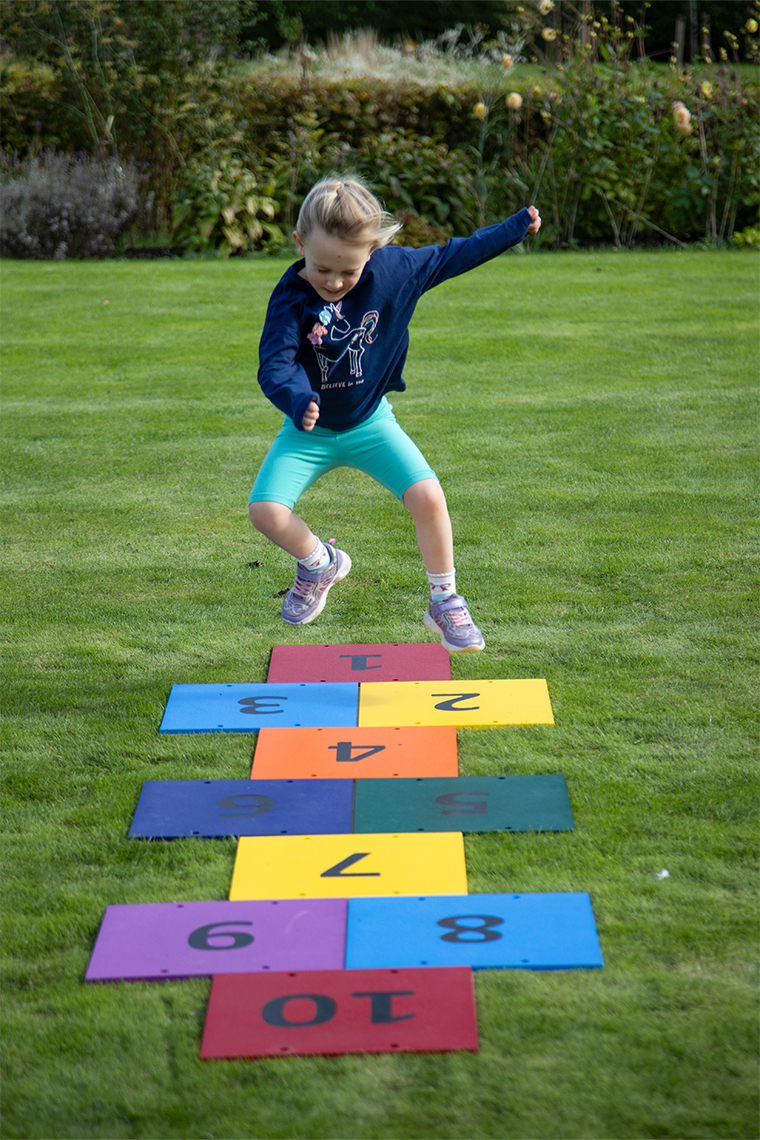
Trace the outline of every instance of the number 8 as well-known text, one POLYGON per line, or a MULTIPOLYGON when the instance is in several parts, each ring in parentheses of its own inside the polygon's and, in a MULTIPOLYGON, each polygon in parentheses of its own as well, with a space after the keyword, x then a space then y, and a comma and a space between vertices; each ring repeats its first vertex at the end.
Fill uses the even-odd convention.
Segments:
POLYGON ((458 915, 438 920, 438 926, 451 927, 451 932, 441 936, 442 940, 449 942, 464 943, 487 942, 498 940, 502 937, 501 933, 494 931, 491 927, 503 924, 503 919, 497 916, 490 915, 458 915), (458 925, 463 920, 481 920, 482 925, 478 926, 458 925), (468 933, 475 936, 467 938, 459 936, 468 933))

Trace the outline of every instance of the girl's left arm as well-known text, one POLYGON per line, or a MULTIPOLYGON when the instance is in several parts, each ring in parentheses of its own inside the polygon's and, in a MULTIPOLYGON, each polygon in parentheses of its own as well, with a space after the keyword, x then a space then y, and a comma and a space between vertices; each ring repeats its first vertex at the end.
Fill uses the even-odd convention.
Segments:
POLYGON ((470 238, 452 238, 442 247, 433 246, 409 251, 419 262, 416 268, 424 292, 447 280, 481 265, 523 241, 528 233, 535 232, 540 225, 540 216, 534 206, 523 209, 500 224, 477 230, 470 238))

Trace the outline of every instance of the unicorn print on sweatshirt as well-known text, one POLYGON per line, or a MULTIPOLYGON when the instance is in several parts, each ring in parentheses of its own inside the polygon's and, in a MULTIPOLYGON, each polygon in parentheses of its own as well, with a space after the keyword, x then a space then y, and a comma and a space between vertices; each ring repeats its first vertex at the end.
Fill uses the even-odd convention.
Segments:
POLYGON ((374 342, 380 314, 374 309, 364 314, 359 325, 353 328, 350 321, 342 314, 342 301, 335 304, 329 303, 319 312, 319 319, 307 336, 314 349, 319 366, 321 380, 324 384, 333 365, 338 364, 348 353, 349 363, 349 375, 355 378, 354 382, 362 382, 362 359, 366 346, 374 342))

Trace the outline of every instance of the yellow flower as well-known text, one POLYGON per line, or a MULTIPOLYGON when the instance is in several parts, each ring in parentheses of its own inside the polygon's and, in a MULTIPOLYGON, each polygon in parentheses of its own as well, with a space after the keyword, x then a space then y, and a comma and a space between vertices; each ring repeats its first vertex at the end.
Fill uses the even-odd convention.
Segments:
POLYGON ((478 102, 475 106, 473 110, 473 114, 477 119, 482 120, 485 118, 487 111, 486 105, 482 102, 478 102))
POLYGON ((745 28, 748 33, 753 34, 758 31, 758 23, 754 19, 750 18, 745 22, 745 28))
POLYGON ((542 37, 546 42, 550 43, 555 41, 557 37, 557 33, 554 29, 550 28, 544 28, 541 33, 542 37))
POLYGON ((674 122, 677 129, 684 134, 692 134, 691 116, 689 111, 682 102, 677 101, 672 104, 674 122))
POLYGON ((542 0, 539 4, 539 12, 543 15, 547 15, 551 12, 554 7, 553 0, 542 0))
POLYGON ((702 93, 707 100, 712 97, 713 91, 713 87, 711 83, 706 81, 701 84, 701 89, 702 93))
POLYGON ((508 54, 504 54, 502 58, 502 63, 504 68, 508 70, 514 66, 514 60, 512 55, 508 54))
POLYGON ((518 111, 521 107, 523 103, 523 98, 518 92, 512 92, 507 96, 506 103, 508 108, 513 111, 518 111))

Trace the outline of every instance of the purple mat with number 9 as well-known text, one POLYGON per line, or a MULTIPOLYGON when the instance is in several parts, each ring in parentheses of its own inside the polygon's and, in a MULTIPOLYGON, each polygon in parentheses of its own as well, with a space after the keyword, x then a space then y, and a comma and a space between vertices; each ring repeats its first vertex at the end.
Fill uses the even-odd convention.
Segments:
POLYGON ((251 901, 220 901, 115 905, 107 907, 85 977, 86 982, 137 980, 150 981, 233 973, 344 969, 347 900, 330 898, 251 901))

